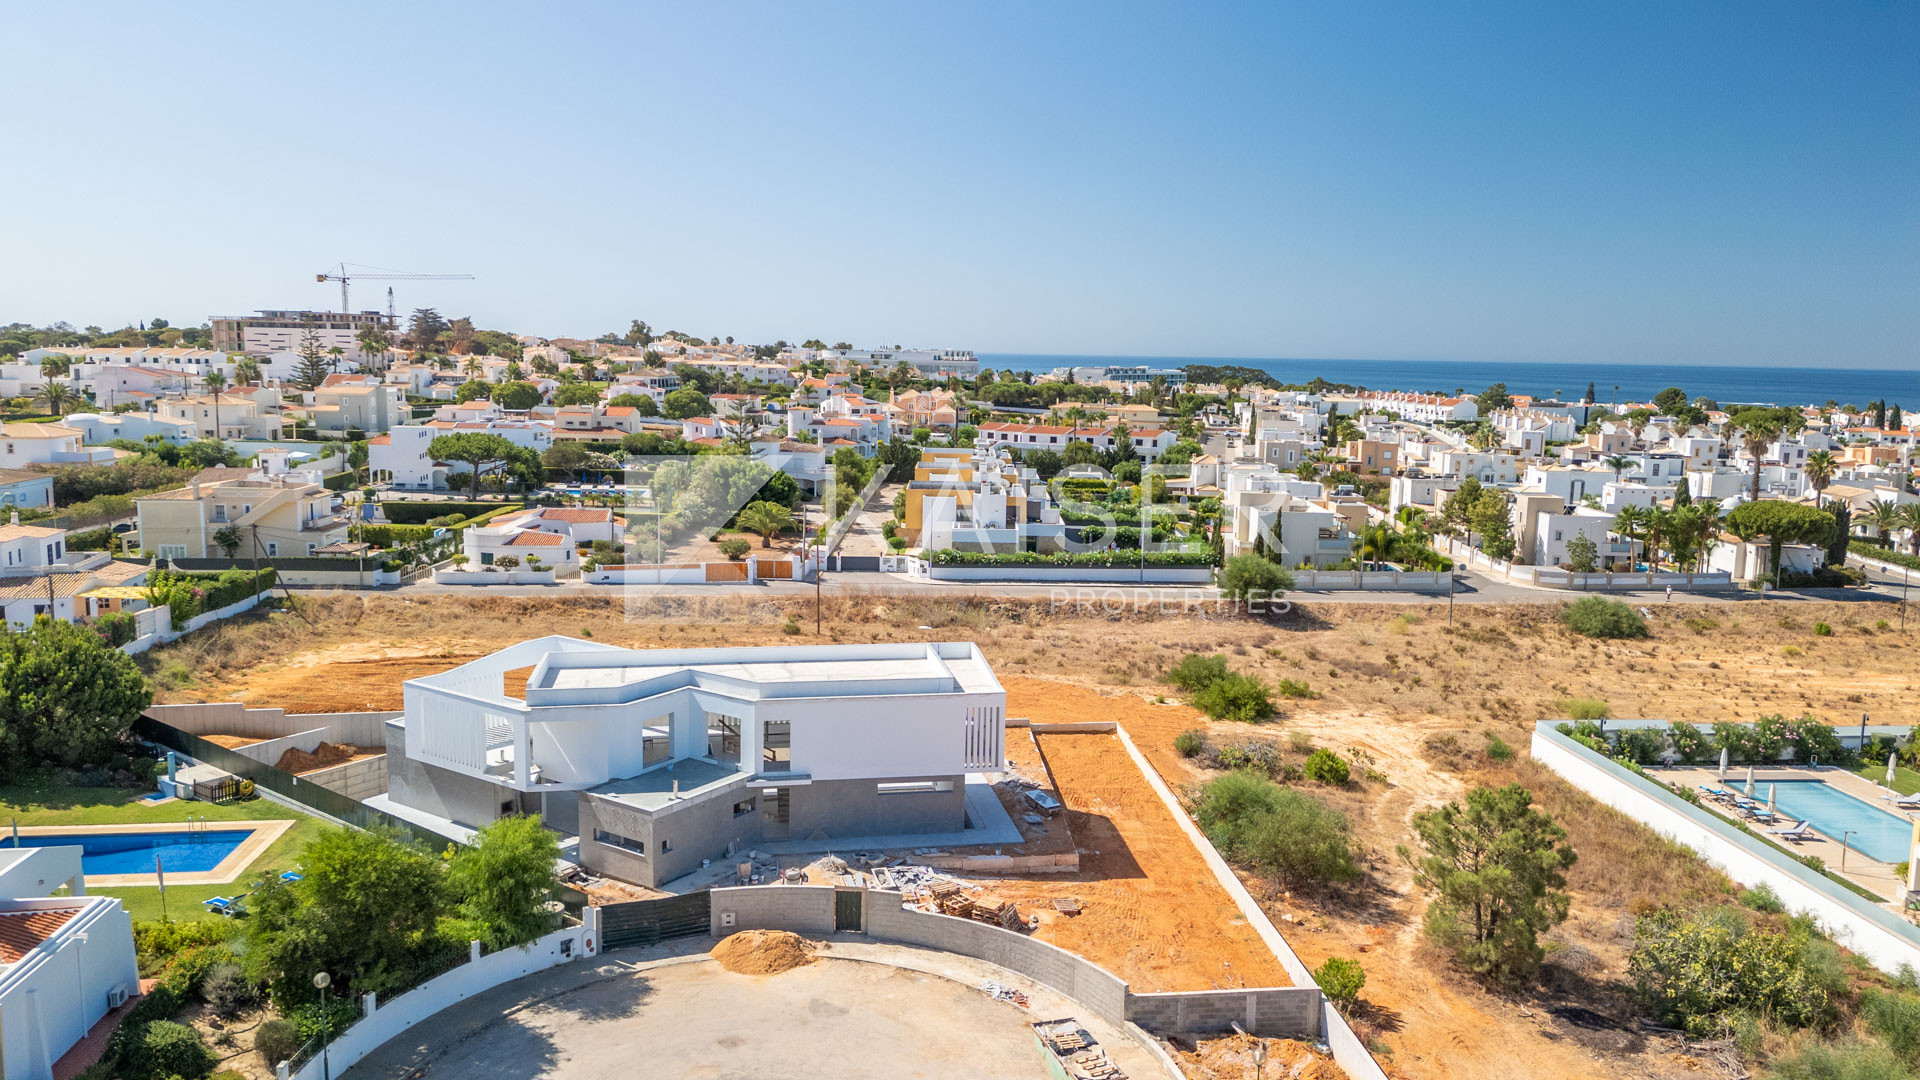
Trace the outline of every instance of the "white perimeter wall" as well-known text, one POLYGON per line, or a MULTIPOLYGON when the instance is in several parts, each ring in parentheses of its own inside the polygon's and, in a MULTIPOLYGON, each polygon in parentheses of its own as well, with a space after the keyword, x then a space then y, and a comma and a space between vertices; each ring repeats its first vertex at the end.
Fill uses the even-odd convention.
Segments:
POLYGON ((1867 958, 1883 971, 1894 974, 1903 963, 1920 970, 1920 931, 1880 906, 1854 894, 1760 840, 1746 836, 1728 824, 1604 758, 1543 724, 1532 735, 1531 750, 1533 757, 1594 798, 1696 852, 1744 886, 1769 885, 1790 910, 1810 912, 1837 942, 1867 958))

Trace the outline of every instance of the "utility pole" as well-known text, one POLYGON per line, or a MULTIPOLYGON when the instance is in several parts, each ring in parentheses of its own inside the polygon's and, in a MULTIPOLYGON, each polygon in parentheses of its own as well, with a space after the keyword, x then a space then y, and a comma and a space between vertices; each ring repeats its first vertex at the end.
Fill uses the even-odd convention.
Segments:
POLYGON ((1448 586, 1448 624, 1449 628, 1453 627, 1454 621, 1455 570, 1450 567, 1447 572, 1448 586))

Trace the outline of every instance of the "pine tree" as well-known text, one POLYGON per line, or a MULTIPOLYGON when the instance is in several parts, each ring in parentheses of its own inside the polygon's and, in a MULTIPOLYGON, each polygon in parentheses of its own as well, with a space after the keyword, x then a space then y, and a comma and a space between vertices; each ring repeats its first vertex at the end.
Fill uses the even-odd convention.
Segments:
POLYGON ((313 328, 303 330, 298 350, 299 359, 291 381, 303 390, 314 390, 321 386, 329 373, 329 364, 318 334, 313 328))
POLYGON ((1898 430, 1903 427, 1903 413, 1901 408, 1897 403, 1889 407, 1885 427, 1898 430))

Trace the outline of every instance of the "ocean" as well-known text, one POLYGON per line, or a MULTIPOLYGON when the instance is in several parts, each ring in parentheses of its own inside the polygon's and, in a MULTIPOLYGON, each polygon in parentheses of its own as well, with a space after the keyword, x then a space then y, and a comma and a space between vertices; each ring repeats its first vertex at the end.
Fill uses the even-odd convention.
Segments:
POLYGON ((1719 403, 1816 404, 1832 401, 1862 405, 1880 398, 1908 409, 1920 404, 1920 371, 1885 369, 1750 367, 1714 365, 1655 365, 1352 360, 1325 359, 1092 356, 981 353, 980 360, 996 369, 1044 372, 1067 366, 1139 365, 1176 368, 1191 364, 1236 365, 1264 370, 1283 383, 1307 383, 1317 376, 1370 389, 1476 394, 1492 383, 1505 382, 1508 392, 1578 400, 1592 381, 1598 402, 1645 401, 1666 387, 1679 386, 1691 397, 1705 396, 1719 403))

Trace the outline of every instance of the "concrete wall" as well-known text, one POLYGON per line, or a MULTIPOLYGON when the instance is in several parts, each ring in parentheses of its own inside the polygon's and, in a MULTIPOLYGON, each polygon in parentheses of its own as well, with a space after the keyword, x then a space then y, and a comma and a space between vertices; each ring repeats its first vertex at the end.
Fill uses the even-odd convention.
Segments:
POLYGON ((581 863, 590 869, 642 885, 657 887, 699 869, 703 860, 724 858, 730 842, 740 851, 761 839, 762 816, 757 789, 742 783, 729 785, 673 804, 668 812, 651 814, 613 800, 583 793, 578 806, 581 863), (602 828, 646 845, 644 854, 622 847, 595 842, 594 831, 602 828), (747 799, 756 800, 751 811, 736 815, 733 806, 747 799))
POLYGON ((53 1063, 107 1013, 107 991, 117 986, 136 993, 139 981, 129 916, 117 898, 97 896, 84 898, 26 899, 6 903, 8 912, 86 905, 44 943, 0 972, 0 1076, 22 1080, 51 1080, 53 1063))
POLYGON ((1212 568, 1208 566, 1184 567, 1147 567, 1143 573, 1139 568, 1127 568, 1020 566, 940 566, 922 563, 927 567, 924 576, 934 580, 977 581, 1019 581, 1064 583, 1157 584, 1205 584, 1211 580, 1212 568))
POLYGON ((266 739, 325 729, 327 741, 369 747, 379 747, 386 743, 385 721, 401 716, 401 712, 377 712, 290 714, 279 708, 253 708, 237 702, 153 705, 144 712, 154 719, 192 734, 224 734, 266 739))
POLYGON ((375 1049, 454 1004, 509 981, 585 957, 596 955, 599 938, 597 909, 586 908, 581 926, 558 930, 524 946, 513 947, 469 961, 373 1009, 371 994, 362 999, 362 1017, 330 1044, 325 1060, 317 1055, 291 1076, 291 1080, 319 1080, 324 1075, 340 1076, 375 1049))
MULTIPOLYGON (((721 888, 713 889, 709 931, 718 938, 746 929, 771 929, 811 935, 829 934, 835 931, 835 889, 831 886, 794 885, 721 888)), ((865 899, 898 902, 898 895, 869 893, 865 899)))
POLYGON ((434 570, 433 579, 435 584, 484 586, 489 585, 550 585, 555 583, 555 573, 551 568, 535 571, 522 568, 509 571, 457 570, 443 568, 434 570))
POLYGON ((327 741, 329 733, 325 728, 317 728, 234 748, 234 752, 269 766, 275 766, 286 750, 295 749, 311 752, 323 741, 327 741))
POLYGON ((1440 571, 1424 571, 1292 570, 1296 590, 1382 590, 1447 592, 1447 573, 1440 571))
POLYGON ((1127 1019, 1153 1032, 1201 1032, 1230 1030, 1235 1022, 1256 1035, 1293 1038, 1315 1038, 1319 1037, 1323 995, 1316 987, 1273 988, 1161 993, 1129 993, 1127 999, 1127 1019))
POLYGON ((397 722, 388 722, 387 729, 386 753, 388 792, 394 801, 475 828, 483 827, 500 816, 503 803, 518 799, 514 789, 427 764, 405 756, 405 727, 397 722))
POLYGON ((1790 911, 1813 913, 1834 940, 1865 957, 1882 970, 1893 974, 1904 964, 1920 969, 1920 931, 1894 914, 1836 884, 1771 845, 1744 834, 1706 810, 1693 806, 1650 780, 1643 779, 1543 724, 1536 725, 1531 744, 1532 757, 1599 801, 1643 823, 1660 834, 1689 847, 1743 885, 1769 884, 1790 911))
POLYGON ((789 788, 790 839, 803 839, 821 831, 830 836, 852 837, 912 833, 959 832, 965 824, 965 777, 961 773, 937 776, 912 776, 886 777, 887 782, 944 781, 952 783, 952 791, 879 795, 876 780, 825 781, 789 788))
POLYGON ((388 760, 384 755, 354 761, 300 775, 303 781, 313 783, 360 802, 388 791, 388 760))

